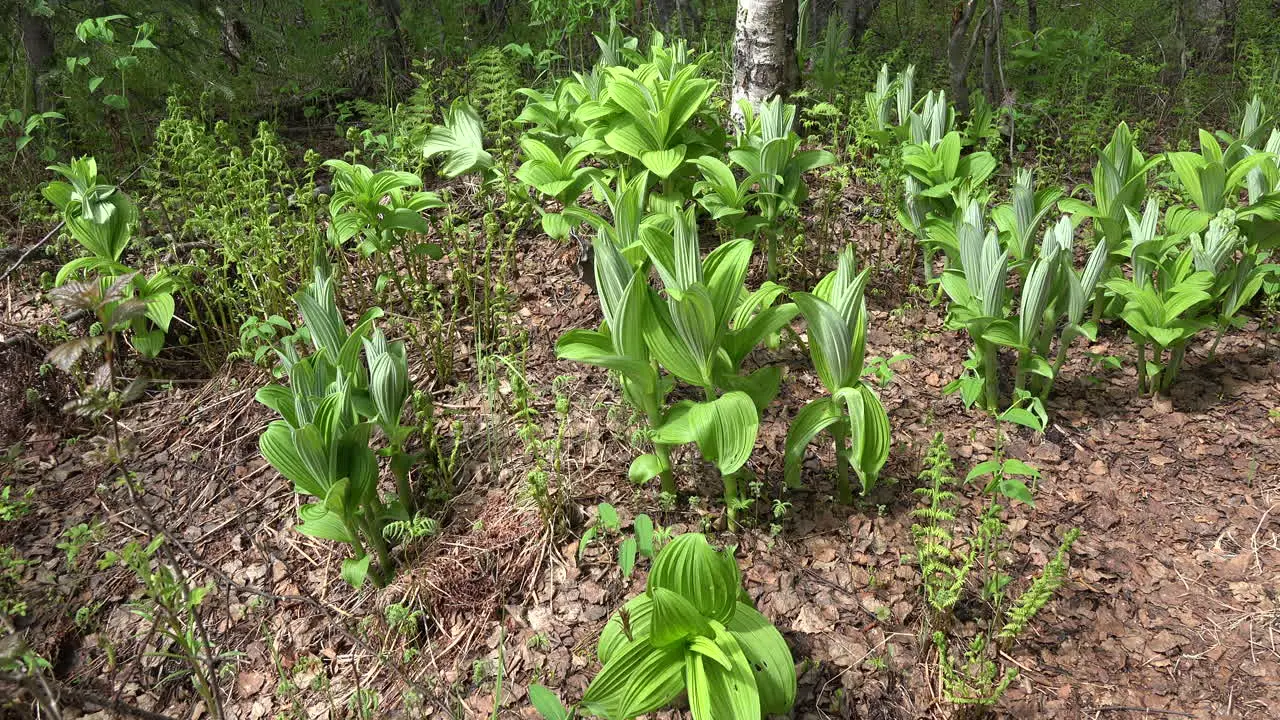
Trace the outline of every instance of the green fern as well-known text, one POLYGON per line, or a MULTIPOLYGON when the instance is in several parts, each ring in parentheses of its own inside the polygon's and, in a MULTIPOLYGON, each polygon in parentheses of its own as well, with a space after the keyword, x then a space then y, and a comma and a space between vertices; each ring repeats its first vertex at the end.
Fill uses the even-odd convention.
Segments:
POLYGON ((923 522, 911 526, 916 548, 916 561, 920 567, 926 600, 930 606, 935 624, 943 623, 958 600, 973 564, 974 555, 972 551, 962 560, 957 558, 952 530, 956 517, 951 508, 954 504, 956 495, 950 488, 956 483, 948 447, 942 433, 937 433, 931 443, 920 478, 928 484, 912 491, 924 499, 927 505, 912 511, 912 515, 923 522))
POLYGON ((468 59, 467 74, 469 81, 468 101, 483 114, 484 125, 502 136, 507 126, 516 116, 518 91, 521 86, 517 68, 510 58, 497 47, 487 47, 476 52, 468 59))
POLYGON ((1009 644, 1022 634, 1031 620, 1039 613, 1065 581, 1067 574, 1067 562, 1070 552, 1081 532, 1077 527, 1069 530, 1059 546, 1054 558, 1047 564, 1043 571, 1021 595, 1007 613, 1007 622, 996 638, 1002 643, 1009 644))

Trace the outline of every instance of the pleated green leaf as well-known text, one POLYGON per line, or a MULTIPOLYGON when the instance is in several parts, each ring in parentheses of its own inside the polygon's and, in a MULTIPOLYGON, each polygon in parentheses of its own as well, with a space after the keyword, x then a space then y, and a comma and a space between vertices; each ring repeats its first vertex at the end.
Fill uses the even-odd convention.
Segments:
POLYGON ((659 552, 652 566, 648 580, 648 587, 669 590, 689 601, 703 617, 724 623, 731 618, 735 610, 740 584, 736 562, 728 553, 714 550, 702 534, 686 533, 675 538, 659 552))
POLYGON ((790 424, 785 444, 784 457, 785 480, 788 486, 793 488, 800 487, 803 465, 806 449, 822 431, 838 423, 847 422, 844 412, 831 398, 822 397, 810 402, 802 408, 790 424))
POLYGON ((761 710, 766 715, 784 715, 790 711, 795 701, 797 683, 794 659, 782 635, 773 624, 753 607, 745 603, 739 602, 732 618, 725 626, 729 633, 733 635, 754 672, 761 710))
POLYGON ((685 650, 681 644, 659 649, 646 641, 637 641, 626 645, 614 654, 592 681, 583 697, 583 705, 593 713, 609 718, 630 718, 659 709, 672 701, 684 687, 685 650))

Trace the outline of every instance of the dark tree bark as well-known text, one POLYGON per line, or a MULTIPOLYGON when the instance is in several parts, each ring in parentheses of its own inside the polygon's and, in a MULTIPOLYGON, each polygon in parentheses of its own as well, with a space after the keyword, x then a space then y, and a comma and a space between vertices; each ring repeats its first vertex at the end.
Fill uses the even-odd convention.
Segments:
POLYGON ((382 21, 388 34, 387 38, 384 44, 384 51, 391 67, 397 70, 404 70, 408 68, 408 45, 403 28, 400 21, 401 9, 399 0, 378 0, 378 5, 381 12, 382 21))
POLYGON ((775 95, 785 94, 795 86, 799 73, 796 58, 795 46, 797 25, 797 0, 738 0, 734 51, 733 108, 734 118, 739 117, 738 100, 745 99, 754 106, 775 95))
POLYGON ((51 67, 55 52, 54 35, 48 18, 29 12, 27 3, 19 3, 18 12, 18 24, 27 64, 27 83, 24 100, 26 114, 44 112, 49 109, 48 100, 43 90, 44 76, 51 67))
POLYGON ((968 82, 968 70, 972 56, 973 43, 978 35, 974 33, 973 41, 966 42, 977 6, 979 0, 961 0, 954 9, 948 45, 948 58, 951 99, 959 118, 967 117, 970 112, 968 82))
POLYGON ((1040 27, 1037 0, 1026 0, 1027 8, 1027 15, 1028 29, 1033 36, 1038 34, 1040 27))
POLYGON ((243 58, 244 50, 250 42, 250 34, 248 29, 237 12, 218 6, 215 11, 221 23, 222 52, 232 73, 236 73, 243 58))
POLYGON ((998 54, 1002 30, 1002 0, 992 0, 989 12, 986 17, 983 62, 982 69, 984 94, 989 104, 993 106, 998 103, 1003 92, 997 73, 998 54))
POLYGON ((868 29, 871 21, 880 4, 881 0, 844 0, 843 18, 848 29, 851 46, 856 46, 868 29))

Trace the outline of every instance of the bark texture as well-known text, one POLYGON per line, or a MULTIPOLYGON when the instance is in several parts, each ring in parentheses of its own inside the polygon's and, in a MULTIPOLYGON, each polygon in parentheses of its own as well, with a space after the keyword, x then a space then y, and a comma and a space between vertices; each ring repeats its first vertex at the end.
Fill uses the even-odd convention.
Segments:
POLYGON ((843 13, 843 18, 848 28, 851 45, 857 45, 870 26, 871 20, 881 4, 881 0, 844 0, 843 13))
POLYGON ((798 74, 795 45, 797 20, 797 0, 739 0, 736 21, 736 33, 734 49, 734 73, 732 94, 734 118, 740 117, 738 103, 742 98, 755 105, 776 95, 785 94, 794 87, 798 74))
POLYGON ((43 88, 44 75, 49 71, 54 55, 54 37, 48 18, 28 12, 27 3, 20 3, 18 10, 19 29, 27 64, 27 84, 24 101, 25 109, 28 114, 45 111, 49 109, 43 88))
POLYGON ((969 115, 968 71, 972 57, 973 43, 977 38, 977 33, 973 34, 973 40, 967 40, 977 6, 979 0, 961 0, 954 10, 948 45, 948 57, 951 100, 960 119, 969 115))

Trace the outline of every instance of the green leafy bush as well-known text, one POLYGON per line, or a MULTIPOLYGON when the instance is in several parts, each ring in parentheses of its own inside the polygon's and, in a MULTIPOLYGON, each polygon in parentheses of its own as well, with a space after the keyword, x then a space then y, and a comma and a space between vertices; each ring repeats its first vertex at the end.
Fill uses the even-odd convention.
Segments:
POLYGON ((867 318, 863 295, 868 270, 855 274, 854 246, 847 246, 840 256, 837 270, 824 278, 812 294, 798 293, 793 296, 808 324, 810 354, 821 381, 831 395, 809 402, 793 419, 786 438, 785 462, 787 485, 798 486, 806 446, 824 430, 831 434, 836 444, 837 491, 840 502, 847 504, 853 502, 848 469, 853 468, 861 482, 861 492, 865 495, 870 491, 887 459, 892 441, 887 413, 874 391, 863 381, 867 318))
POLYGON ((716 552, 701 534, 678 535, 657 554, 644 593, 632 599, 610 618, 601 635, 597 652, 603 667, 590 684, 580 703, 588 712, 612 720, 637 717, 669 706, 682 693, 686 693, 692 716, 698 720, 757 720, 764 715, 786 714, 795 702, 796 684, 794 661, 782 636, 768 620, 744 600, 739 571, 730 551, 716 552))
POLYGON ((343 578, 358 588, 370 574, 378 584, 385 584, 393 572, 386 532, 388 522, 412 520, 417 506, 407 475, 415 459, 403 450, 412 428, 400 422, 409 389, 407 362, 402 342, 390 343, 372 323, 382 313, 377 308, 365 314, 354 330, 348 331, 336 305, 332 278, 324 262, 317 264, 314 282, 296 297, 314 353, 303 357, 291 344, 277 352, 289 379, 289 387, 269 385, 258 391, 256 399, 282 416, 270 424, 258 443, 263 456, 300 492, 317 500, 300 508, 299 533, 350 544, 354 557, 343 561, 343 578), (389 456, 398 492, 390 500, 380 497, 378 454, 389 456), (371 442, 373 428, 381 429, 387 446, 376 453, 371 442), (377 571, 370 573, 370 546, 378 559, 377 571))

